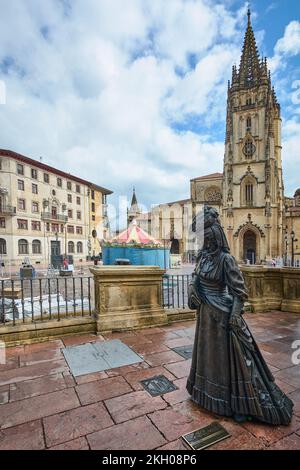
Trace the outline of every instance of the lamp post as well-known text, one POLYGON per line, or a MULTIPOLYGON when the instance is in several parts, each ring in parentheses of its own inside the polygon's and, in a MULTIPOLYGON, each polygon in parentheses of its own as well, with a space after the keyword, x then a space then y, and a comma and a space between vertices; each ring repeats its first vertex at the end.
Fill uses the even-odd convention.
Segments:
POLYGON ((287 228, 285 231, 284 241, 285 239, 285 266, 287 266, 287 258, 288 252, 287 254, 288 246, 288 239, 287 228))
POLYGON ((295 237, 295 233, 293 229, 291 233, 291 237, 292 253, 292 267, 294 267, 294 259, 295 255, 294 250, 294 242, 295 244, 298 240, 295 237))

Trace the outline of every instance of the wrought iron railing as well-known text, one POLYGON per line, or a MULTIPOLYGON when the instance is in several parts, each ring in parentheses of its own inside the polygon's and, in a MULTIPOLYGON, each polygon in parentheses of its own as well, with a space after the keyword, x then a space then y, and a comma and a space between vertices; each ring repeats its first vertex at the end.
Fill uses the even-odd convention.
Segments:
POLYGON ((3 215, 15 215, 16 213, 16 207, 9 205, 0 205, 0 214, 3 215))
POLYGON ((61 214, 54 214, 50 212, 42 212, 41 215, 42 220, 56 221, 66 223, 68 220, 68 216, 61 214))
POLYGON ((70 318, 92 316, 94 307, 94 282, 93 278, 89 276, 71 277, 59 277, 55 277, 24 279, 16 279, 0 280, 0 330, 2 325, 15 325, 20 323, 37 322, 53 320, 58 320, 70 318))
POLYGON ((188 308, 188 286, 192 278, 192 274, 186 275, 171 275, 165 274, 163 277, 162 286, 163 306, 166 308, 188 308))

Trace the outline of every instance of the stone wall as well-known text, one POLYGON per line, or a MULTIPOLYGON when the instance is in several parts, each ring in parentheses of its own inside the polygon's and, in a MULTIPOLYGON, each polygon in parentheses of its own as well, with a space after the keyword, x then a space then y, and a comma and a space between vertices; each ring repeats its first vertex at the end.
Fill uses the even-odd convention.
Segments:
POLYGON ((269 268, 261 266, 242 266, 242 270, 249 293, 249 302, 254 312, 262 311, 279 310, 300 313, 300 270, 296 268, 269 268))

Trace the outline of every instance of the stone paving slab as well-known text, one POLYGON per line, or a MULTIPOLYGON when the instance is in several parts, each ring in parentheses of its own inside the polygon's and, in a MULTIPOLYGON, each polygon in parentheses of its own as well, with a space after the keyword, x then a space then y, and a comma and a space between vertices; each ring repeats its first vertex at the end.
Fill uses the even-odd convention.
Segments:
POLYGON ((125 422, 103 431, 97 432, 87 436, 91 449, 96 450, 103 450, 107 449, 114 450, 129 450, 133 449, 138 450, 149 450, 158 448, 167 442, 157 428, 151 423, 150 419, 145 416, 125 422))
POLYGON ((75 377, 88 374, 107 370, 144 361, 143 359, 118 339, 114 340, 106 341, 94 343, 90 343, 69 347, 62 350, 66 360, 72 372, 75 377))
MULTIPOLYGON (((224 418, 205 411, 192 402, 186 388, 186 381, 190 366, 190 360, 185 360, 171 349, 193 343, 195 321, 177 322, 164 327, 134 331, 108 334, 101 338, 91 334, 71 336, 47 342, 7 348, 7 363, 0 371, 0 449, 49 449, 54 450, 121 449, 150 449, 187 450, 180 436, 217 420, 230 432, 231 437, 206 450, 249 449, 300 449, 300 366, 293 365, 291 360, 292 342, 300 337, 300 317, 296 314, 277 311, 244 315, 279 385, 294 401, 294 416, 290 426, 270 426, 253 421, 239 425, 229 418, 224 418), (98 358, 100 344, 108 344, 111 340, 120 342, 139 358, 140 362, 74 376, 61 350, 90 345, 98 358), (154 398, 142 388, 140 381, 157 375, 164 375, 177 386, 178 390, 154 398)), ((116 366, 116 362, 112 361, 110 367, 116 366)))

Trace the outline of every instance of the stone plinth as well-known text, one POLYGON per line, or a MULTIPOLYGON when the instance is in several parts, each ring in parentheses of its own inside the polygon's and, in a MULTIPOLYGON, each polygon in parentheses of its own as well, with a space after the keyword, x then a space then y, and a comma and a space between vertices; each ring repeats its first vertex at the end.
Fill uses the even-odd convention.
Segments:
POLYGON ((98 333, 109 331, 117 331, 164 325, 168 323, 167 314, 162 306, 162 277, 165 271, 156 266, 100 266, 91 269, 95 283, 95 309, 98 333))
POLYGON ((274 268, 259 266, 243 266, 241 267, 248 290, 250 303, 253 311, 259 312, 274 310, 279 310, 300 313, 300 269, 296 268, 274 268))

